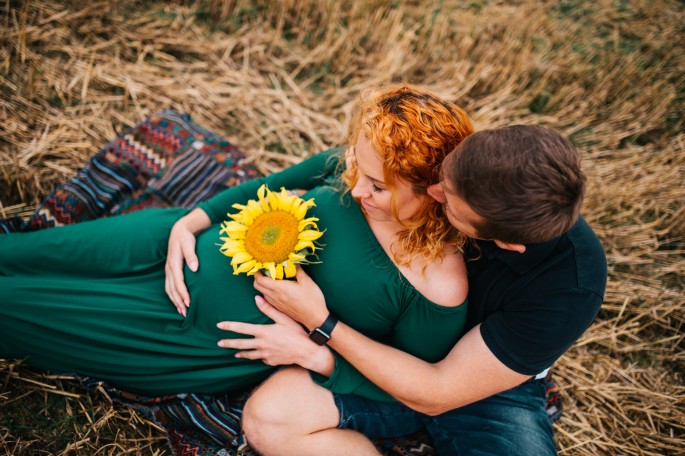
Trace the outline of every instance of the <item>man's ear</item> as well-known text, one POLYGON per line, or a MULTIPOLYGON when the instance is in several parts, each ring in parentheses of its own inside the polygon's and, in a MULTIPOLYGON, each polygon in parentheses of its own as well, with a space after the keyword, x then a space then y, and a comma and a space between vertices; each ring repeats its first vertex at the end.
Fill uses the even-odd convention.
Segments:
POLYGON ((520 253, 524 253, 526 249, 525 245, 521 244, 508 243, 497 240, 494 240, 494 243, 499 247, 505 250, 506 250, 514 251, 520 253))

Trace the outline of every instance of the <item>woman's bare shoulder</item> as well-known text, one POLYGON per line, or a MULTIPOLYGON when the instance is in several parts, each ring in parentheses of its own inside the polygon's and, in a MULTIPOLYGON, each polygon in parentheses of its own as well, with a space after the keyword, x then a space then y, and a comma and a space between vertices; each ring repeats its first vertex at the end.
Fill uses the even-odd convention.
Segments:
POLYGON ((423 296, 437 304, 448 307, 455 307, 461 305, 466 299, 468 292, 468 283, 465 264, 463 257, 460 253, 452 253, 430 262, 422 272, 415 270, 418 268, 412 268, 402 271, 404 275, 423 296))

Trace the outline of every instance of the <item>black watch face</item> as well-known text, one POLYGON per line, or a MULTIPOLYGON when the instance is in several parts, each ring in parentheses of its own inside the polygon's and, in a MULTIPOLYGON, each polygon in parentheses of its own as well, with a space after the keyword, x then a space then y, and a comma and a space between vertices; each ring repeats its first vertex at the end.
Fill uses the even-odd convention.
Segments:
POLYGON ((323 345, 327 343, 330 337, 325 334, 326 333, 321 332, 319 328, 317 328, 311 332, 309 336, 311 340, 318 344, 319 345, 323 345))

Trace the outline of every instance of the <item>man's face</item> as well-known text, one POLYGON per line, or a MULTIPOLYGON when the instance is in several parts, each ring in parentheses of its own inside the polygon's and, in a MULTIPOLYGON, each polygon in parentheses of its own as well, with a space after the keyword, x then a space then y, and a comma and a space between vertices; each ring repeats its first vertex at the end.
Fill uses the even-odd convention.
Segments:
POLYGON ((449 221, 453 226, 466 235, 472 238, 479 239, 478 232, 476 226, 483 222, 484 218, 475 212, 463 199, 459 197, 446 179, 444 179, 439 183, 435 184, 428 187, 427 192, 430 196, 443 205, 449 221))

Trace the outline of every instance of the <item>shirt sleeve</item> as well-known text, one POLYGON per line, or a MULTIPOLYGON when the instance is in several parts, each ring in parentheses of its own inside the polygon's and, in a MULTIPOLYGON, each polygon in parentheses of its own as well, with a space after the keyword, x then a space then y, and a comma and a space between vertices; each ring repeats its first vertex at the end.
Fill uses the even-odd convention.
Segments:
POLYGON ((309 190, 321 184, 334 173, 337 167, 339 155, 343 148, 333 148, 318 154, 296 165, 274 174, 242 183, 234 187, 230 187, 198 205, 209 217, 213 225, 225 219, 233 204, 244 203, 248 200, 256 198, 257 191, 262 184, 267 184, 271 190, 278 191, 282 187, 289 189, 300 189, 309 190))
POLYGON ((480 331, 485 343, 494 355, 509 368, 524 375, 535 375, 548 368, 580 337, 593 321, 603 301, 602 296, 591 291, 580 289, 570 289, 521 299, 509 309, 501 310, 490 315, 480 326, 480 331))
POLYGON ((314 382, 335 393, 340 394, 355 394, 373 400, 383 402, 392 402, 396 400, 393 397, 374 384, 364 376, 355 368, 341 356, 335 352, 333 352, 335 360, 334 370, 329 378, 319 374, 313 373, 311 375, 314 382))

